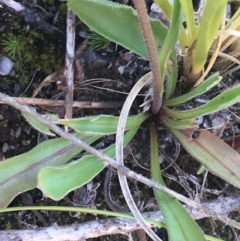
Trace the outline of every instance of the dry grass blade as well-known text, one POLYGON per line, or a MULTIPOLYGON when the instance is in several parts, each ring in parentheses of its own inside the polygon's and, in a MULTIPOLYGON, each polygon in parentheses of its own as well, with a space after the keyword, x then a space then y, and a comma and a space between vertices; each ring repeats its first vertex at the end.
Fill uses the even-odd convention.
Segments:
MULTIPOLYGON (((119 164, 124 165, 123 156, 123 140, 125 127, 127 118, 131 107, 133 102, 135 99, 138 93, 143 87, 145 85, 150 82, 152 78, 152 74, 153 73, 149 72, 140 79, 135 85, 132 89, 127 98, 122 109, 119 119, 116 138, 116 160, 119 164)), ((146 222, 143 218, 136 205, 131 195, 131 193, 129 189, 127 181, 126 176, 119 172, 118 173, 119 180, 121 187, 122 191, 129 208, 131 211, 133 215, 144 230, 152 239, 157 241, 161 241, 161 239, 154 233, 146 222)))

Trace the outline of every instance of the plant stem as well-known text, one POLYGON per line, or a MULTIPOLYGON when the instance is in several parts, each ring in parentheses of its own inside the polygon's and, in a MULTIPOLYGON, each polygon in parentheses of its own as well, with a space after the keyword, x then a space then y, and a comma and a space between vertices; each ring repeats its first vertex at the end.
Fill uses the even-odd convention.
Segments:
MULTIPOLYGON (((28 210, 43 210, 54 211, 73 212, 78 212, 92 214, 104 215, 122 218, 130 219, 134 220, 134 216, 130 214, 124 213, 116 212, 105 210, 101 210, 93 208, 72 207, 65 206, 27 206, 23 207, 18 207, 2 208, 0 209, 0 213, 6 212, 10 212, 28 210)), ((158 227, 162 227, 166 228, 165 224, 162 222, 148 218, 145 218, 145 219, 147 223, 158 227)))
POLYGON ((138 13, 138 18, 140 23, 147 49, 153 75, 153 92, 154 90, 153 98, 152 111, 155 115, 159 111, 162 103, 162 91, 163 93, 162 86, 163 86, 161 78, 160 69, 158 61, 158 58, 157 51, 154 39, 153 34, 149 20, 146 7, 144 0, 134 0, 135 6, 138 13))

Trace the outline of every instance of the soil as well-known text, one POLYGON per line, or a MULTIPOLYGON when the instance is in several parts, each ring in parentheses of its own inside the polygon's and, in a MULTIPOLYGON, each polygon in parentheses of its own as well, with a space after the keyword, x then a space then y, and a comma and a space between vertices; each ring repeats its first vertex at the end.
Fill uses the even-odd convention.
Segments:
MULTIPOLYGON (((83 101, 118 101, 123 102, 134 84, 146 73, 150 71, 149 62, 111 42, 104 50, 96 51, 89 44, 78 58, 84 71, 84 80, 80 83, 76 81, 74 100, 83 101)), ((195 198, 201 187, 193 183, 191 177, 201 184, 204 176, 196 174, 199 164, 185 152, 183 148, 179 147, 178 143, 163 125, 159 123, 158 129, 160 149, 167 156, 161 156, 163 160, 161 166, 165 182, 168 187, 190 198, 195 198), (178 159, 173 166, 171 160, 178 159)), ((28 151, 45 138, 35 130, 31 128, 18 111, 6 105, 0 105, 0 138, 1 156, 7 159, 28 151)), ((67 212, 59 212, 41 211, 37 212, 26 211, 22 212, 6 213, 0 214, 0 230, 17 229, 24 229, 50 226, 54 224, 63 225, 84 222, 97 219, 95 215, 83 215, 79 217, 67 212)), ((125 159, 127 167, 150 178, 149 165, 149 137, 148 124, 144 123, 134 138, 125 149, 125 159)), ((38 71, 32 82, 24 83, 19 81, 19 74, 14 68, 12 75, 1 77, 0 91, 15 97, 19 96, 24 92, 24 97, 31 97, 34 90, 47 75, 45 71, 38 71)), ((16 197, 9 206, 36 205, 71 206, 75 196, 75 192, 69 193, 65 199, 57 202, 43 196, 39 189, 34 189, 16 197)), ((220 194, 226 196, 234 194, 237 190, 212 174, 208 174, 205 186, 210 192, 203 193, 203 201, 216 199, 220 194)), ((220 222, 208 219, 197 221, 206 234, 215 235, 225 240, 234 240, 234 234, 232 229, 220 222)), ((109 209, 104 198, 103 185, 106 169, 94 179, 92 183, 101 185, 96 189, 96 196, 93 205, 100 209, 109 209)), ((63 99, 64 94, 60 86, 53 82, 43 87, 37 97, 52 99, 63 99)), ((121 108, 83 109, 76 108, 73 113, 75 117, 103 114, 119 115, 121 108)), ((10 25, 19 18, 3 6, 0 10, 0 14, 6 25, 10 25)), ((141 199, 148 203, 153 197, 153 191, 140 183, 138 187, 141 192, 141 199)), ((40 113, 52 112, 63 116, 63 108, 37 107, 40 113)), ((102 138, 94 145, 102 148, 114 142, 114 136, 102 138)), ((129 240, 128 236, 117 235, 90 239, 94 241, 101 240, 129 240)), ((143 96, 139 96, 134 103, 130 113, 135 114, 142 110, 139 106, 143 101, 143 96)), ((168 240, 167 233, 163 228, 156 231, 164 241, 168 240)), ((124 203, 121 193, 113 191, 112 196, 120 202, 124 203)), ((226 77, 225 84, 232 85, 238 78, 237 74, 230 79, 226 77)), ((119 190, 119 185, 115 177, 112 181, 112 190, 119 190)), ((240 131, 238 122, 231 121, 238 135, 240 131)), ((225 136, 232 135, 231 128, 227 127, 224 132, 225 136)), ((64 59, 64 43, 56 43, 61 46, 62 56, 62 63, 64 59)), ((79 46, 83 43, 84 39, 78 36, 76 40, 79 46)), ((56 26, 62 30, 65 23, 60 21, 56 26)), ((32 66, 29 76, 33 76, 36 66, 32 66)), ((201 124, 207 129, 208 118, 201 124)), ((1 54, 7 55, 2 45, 1 54)), ((234 106, 234 111, 238 112, 238 106, 234 106)), ((204 96, 200 98, 207 99, 211 96, 204 96)), ((212 95, 220 89, 214 89, 212 95)), ((227 113, 221 112, 220 117, 227 113)), ((194 105, 199 104, 195 99, 194 105)), ((2 32, 7 33, 8 28, 2 32)), ((131 184, 133 192, 135 187, 131 184)), ((234 213, 232 218, 239 213, 234 213)), ((82 29, 81 25, 77 28, 82 29)))

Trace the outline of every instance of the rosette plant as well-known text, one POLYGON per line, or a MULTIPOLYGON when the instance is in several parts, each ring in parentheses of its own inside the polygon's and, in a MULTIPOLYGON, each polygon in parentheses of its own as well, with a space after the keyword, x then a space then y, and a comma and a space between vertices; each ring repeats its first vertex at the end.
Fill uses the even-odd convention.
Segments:
MULTIPOLYGON (((199 129, 196 118, 220 111, 240 101, 240 86, 234 86, 222 92, 203 105, 191 109, 179 110, 177 107, 205 93, 218 84, 222 78, 217 72, 206 78, 202 78, 203 69, 224 17, 227 4, 226 0, 215 1, 209 0, 205 3, 199 23, 195 23, 192 1, 174 0, 173 5, 161 0, 156 1, 166 14, 171 23, 168 30, 159 20, 148 17, 144 0, 135 0, 136 11, 132 7, 105 0, 68 0, 68 5, 74 12, 91 30, 145 58, 149 58, 152 70, 141 78, 132 89, 126 100, 119 117, 104 115, 73 119, 55 119, 48 121, 27 108, 23 107, 1 93, 0 99, 9 104, 21 110, 30 124, 40 131, 50 135, 59 134, 63 137, 43 142, 29 152, 13 158, 8 159, 0 163, 0 204, 2 208, 6 207, 15 196, 22 192, 38 187, 44 195, 55 200, 60 200, 69 192, 85 184, 102 171, 109 163, 118 169, 119 180, 125 198, 132 213, 142 227, 153 240, 161 240, 149 227, 137 209, 130 193, 126 180, 126 176, 139 177, 123 165, 123 148, 132 138, 141 124, 148 119, 150 132, 150 156, 154 193, 164 217, 165 226, 168 232, 169 240, 190 241, 219 240, 204 234, 177 199, 166 193, 156 184, 164 185, 158 160, 159 156, 157 130, 156 126, 160 123, 153 123, 156 118, 160 120, 178 140, 190 155, 207 168, 210 172, 236 187, 240 188, 240 156, 235 150, 208 130, 199 129), (140 90, 147 84, 151 84, 152 93, 152 105, 150 111, 133 116, 128 116, 131 105, 140 90), (186 94, 173 97, 178 75, 178 64, 175 46, 179 39, 184 59, 184 72, 186 81, 193 87, 186 94), (88 146, 104 135, 116 134, 116 143, 99 152, 88 146), (93 154, 85 156, 71 163, 66 163, 80 151, 79 146, 93 154), (67 126, 75 131, 74 137, 63 131, 53 123, 67 126), (187 28, 182 27, 182 16, 186 18, 187 28), (199 134, 198 138, 192 138, 192 133, 197 129, 199 134), (6 189, 10 190, 5 196, 2 192, 6 189)), ((238 227, 235 222, 230 222, 238 227)))

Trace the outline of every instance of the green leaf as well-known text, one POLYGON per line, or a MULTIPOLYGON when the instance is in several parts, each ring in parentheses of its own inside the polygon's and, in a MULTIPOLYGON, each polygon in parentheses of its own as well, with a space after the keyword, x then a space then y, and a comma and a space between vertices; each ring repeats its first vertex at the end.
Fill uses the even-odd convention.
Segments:
MULTIPOLYGON (((69 164, 63 166, 57 167, 48 167, 42 168, 39 174, 38 179, 38 188, 41 189, 45 196, 49 197, 55 200, 59 200, 63 198, 66 194, 75 189, 82 186, 91 180, 106 167, 106 163, 92 155, 87 155, 69 164)), ((126 133, 124 139, 124 145, 126 145, 132 138, 135 134, 139 127, 135 127, 126 133)), ((115 157, 115 143, 105 149, 103 153, 111 157, 115 157)))
POLYGON ((164 106, 175 106, 183 103, 187 101, 208 91, 215 86, 221 81, 222 77, 217 74, 219 73, 215 73, 213 74, 203 82, 191 91, 186 94, 180 96, 175 98, 170 99, 164 102, 164 106))
POLYGON ((191 45, 195 39, 196 35, 195 18, 194 13, 193 4, 191 0, 179 0, 181 4, 181 6, 183 10, 185 19, 186 19, 187 28, 187 32, 189 36, 189 45, 191 45))
POLYGON ((192 56, 194 57, 192 66, 194 66, 192 70, 193 74, 197 74, 201 72, 207 60, 209 50, 213 43, 215 39, 226 10, 227 0, 218 0, 217 5, 215 0, 207 0, 203 10, 199 27, 196 45, 195 54, 192 56))
POLYGON ((195 118, 197 117, 206 115, 217 112, 224 109, 228 108, 228 107, 233 105, 240 101, 240 94, 239 96, 240 90, 240 85, 236 86, 235 86, 230 89, 224 91, 216 97, 211 100, 207 103, 197 108, 191 110, 181 111, 177 111, 169 109, 165 107, 163 107, 160 111, 162 115, 166 115, 174 119, 184 119, 195 118))
POLYGON ((198 121, 197 123, 196 119, 190 119, 178 120, 174 120, 170 118, 169 118, 166 116, 162 116, 160 115, 161 120, 165 121, 165 122, 167 121, 169 125, 176 129, 180 129, 193 128, 197 128, 198 126, 198 121))
MULTIPOLYGON (((49 166, 55 166, 64 164, 77 154, 82 151, 79 147, 74 146, 71 142, 66 140, 63 138, 56 139, 45 141, 38 145, 30 151, 15 157, 11 158, 5 160, 0 162, 0 208, 6 207, 17 195, 26 191, 36 188, 37 184, 37 175, 39 171, 42 167, 49 166)), ((86 143, 90 144, 100 138, 95 136, 93 137, 88 136, 84 139, 86 143)), ((83 135, 78 134, 77 137, 79 138, 83 138, 83 135)))
MULTIPOLYGON (((168 0, 155 0, 155 1, 162 10, 166 16, 169 21, 171 20, 172 8, 172 6, 168 0)), ((181 44, 182 49, 183 49, 187 46, 189 46, 189 40, 184 28, 181 26, 179 39, 181 44)), ((192 4, 192 2, 188 2, 188 4, 192 4)))
POLYGON ((220 139, 212 133, 206 130, 199 130, 199 136, 195 139, 191 139, 192 133, 191 129, 182 130, 178 130, 171 127, 165 121, 165 124, 171 131, 183 146, 188 153, 194 158, 202 164, 212 173, 221 178, 227 182, 239 188, 240 188, 240 155, 233 149, 222 140, 220 139))
MULTIPOLYGON (((124 5, 105 0, 68 0, 68 5, 73 11, 90 29, 106 38, 107 39, 121 45, 130 50, 148 59, 148 56, 144 40, 143 38, 136 11, 131 7, 124 5)), ((158 20, 151 18, 151 26, 153 30, 156 44, 159 50, 162 44, 167 33, 167 28, 158 20)))
MULTIPOLYGON (((96 116, 92 116, 76 119, 65 119, 59 120, 55 123, 65 125, 70 127, 76 131, 85 134, 98 134, 105 135, 112 134, 116 133, 119 117, 112 116, 108 115, 100 115, 96 116)), ((140 125, 141 123, 147 119, 150 115, 146 113, 141 113, 135 116, 127 118, 126 130, 128 130, 140 125)))
MULTIPOLYGON (((171 241, 202 241, 206 240, 202 231, 194 221, 189 214, 178 201, 174 198, 163 192, 158 190, 159 189, 154 188, 154 193, 157 200, 159 206, 163 214, 164 218, 167 228, 169 239, 171 241)), ((156 127, 152 125, 150 126, 151 146, 151 167, 152 179, 161 184, 165 186, 165 184, 162 178, 158 158, 158 141, 156 127)))
POLYGON ((23 114, 23 115, 30 125, 34 128, 40 132, 51 136, 55 136, 55 134, 50 131, 49 128, 44 125, 35 119, 30 116, 26 114, 23 114))
MULTIPOLYGON (((160 66, 161 78, 164 79, 165 74, 168 63, 169 58, 171 53, 175 50, 175 46, 178 39, 181 21, 181 8, 180 4, 178 0, 175 0, 174 2, 172 16, 171 23, 170 27, 168 31, 161 50, 159 54, 159 60, 160 66)), ((175 81, 168 81, 166 85, 165 94, 165 98, 168 99, 172 94, 175 88, 177 78, 176 77, 175 81)), ((174 64, 177 65, 176 61, 174 64)))

